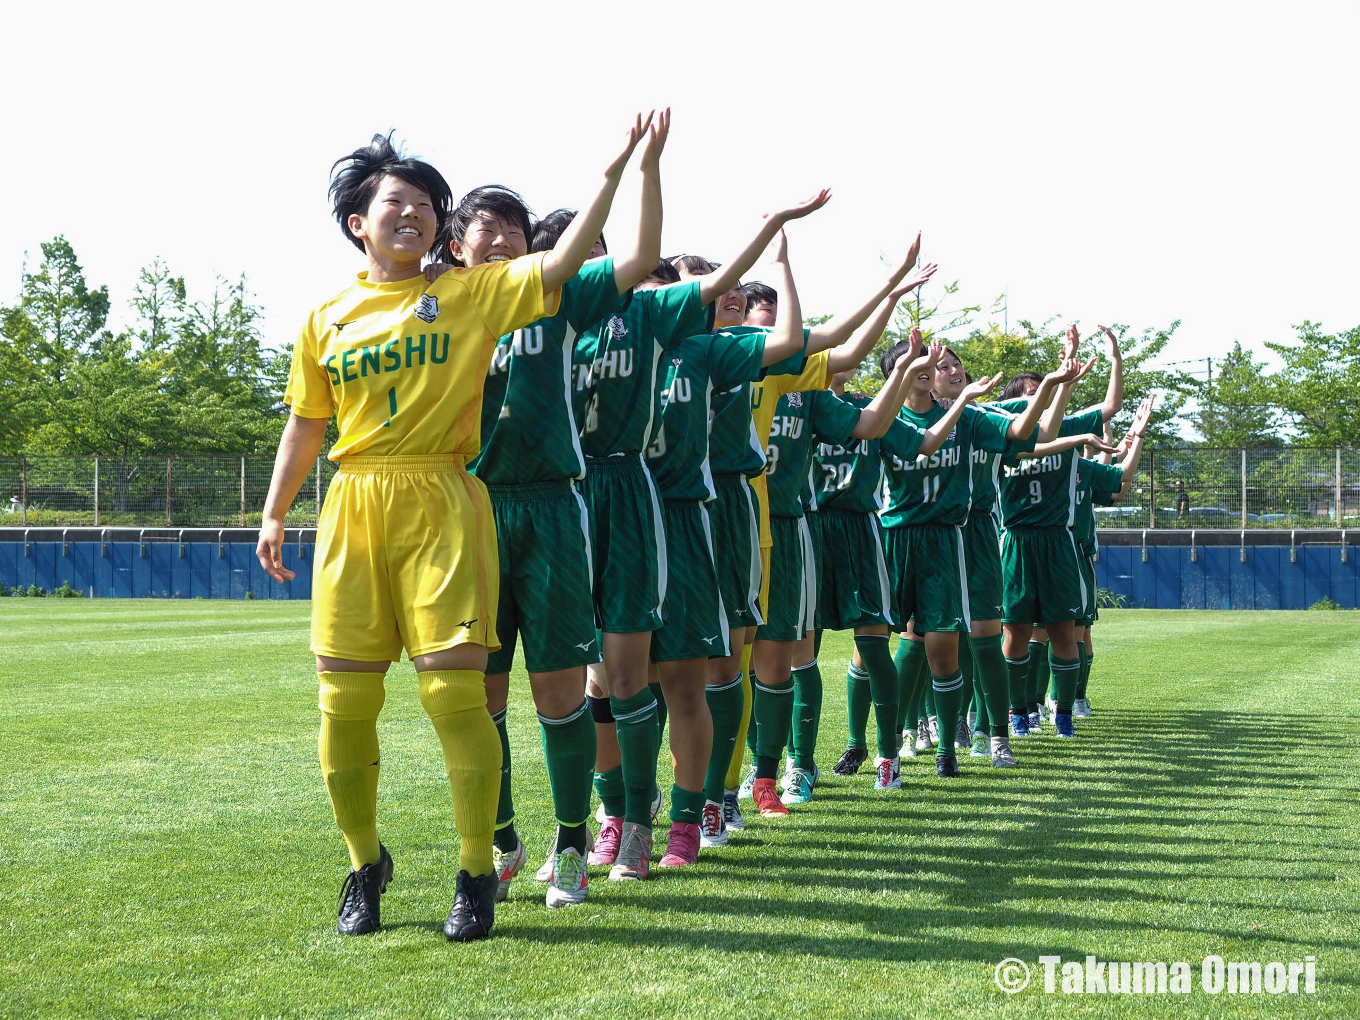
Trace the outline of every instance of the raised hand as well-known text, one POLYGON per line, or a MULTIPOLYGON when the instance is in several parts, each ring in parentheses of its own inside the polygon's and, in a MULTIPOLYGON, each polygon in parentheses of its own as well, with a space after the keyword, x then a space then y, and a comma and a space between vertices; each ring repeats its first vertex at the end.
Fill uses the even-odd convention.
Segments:
POLYGON ((636 117, 634 126, 630 129, 627 143, 624 149, 611 163, 606 170, 606 177, 615 180, 622 175, 623 170, 636 148, 643 138, 647 136, 655 115, 655 110, 648 112, 645 122, 640 112, 636 117))
POLYGON ((1082 436, 1084 446, 1101 453, 1115 453, 1118 448, 1107 442, 1102 437, 1089 433, 1082 436))
POLYGON ((809 199, 769 215, 769 218, 775 219, 782 224, 791 220, 802 218, 822 208, 829 200, 831 196, 831 191, 828 187, 816 193, 809 199))
POLYGON ((1118 340, 1115 335, 1109 327, 1102 325, 1097 326, 1106 335, 1107 341, 1107 355, 1112 361, 1117 360, 1121 357, 1121 353, 1118 340))
POLYGON ((1135 414, 1134 419, 1129 431, 1129 436, 1142 436, 1146 430, 1156 399, 1155 395, 1149 395, 1140 405, 1135 414))
POLYGON ((985 377, 975 380, 966 386, 958 398, 966 402, 976 400, 992 391, 1001 380, 1004 373, 1000 373, 990 378, 985 377))
POLYGON ((456 268, 455 264, 440 262, 433 262, 424 267, 423 272, 425 278, 428 283, 433 283, 439 277, 449 270, 456 268))
POLYGON ((777 232, 771 244, 771 256, 770 261, 775 264, 787 264, 787 238, 784 231, 781 227, 777 232))
POLYGON ((934 276, 938 268, 936 263, 927 263, 909 274, 906 278, 892 293, 892 298, 896 300, 925 283, 934 276))
POLYGON ((909 248, 903 262, 902 273, 910 272, 915 266, 919 256, 922 235, 919 229, 917 234, 909 248))
POLYGON ((1076 325, 1072 324, 1066 330, 1064 346, 1062 356, 1064 360, 1077 358, 1077 352, 1080 340, 1078 330, 1076 325))
POLYGON ((658 169, 660 157, 667 141, 671 120, 671 110, 667 106, 656 118, 649 128, 648 139, 641 158, 639 167, 642 172, 654 172, 658 169))

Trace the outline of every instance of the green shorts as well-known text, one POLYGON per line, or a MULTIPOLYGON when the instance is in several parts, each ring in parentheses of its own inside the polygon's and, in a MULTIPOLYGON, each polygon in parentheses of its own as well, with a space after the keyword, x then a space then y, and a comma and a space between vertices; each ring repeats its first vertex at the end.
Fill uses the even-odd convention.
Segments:
POLYGON ((1091 627, 1098 618, 1098 610, 1096 598, 1097 589, 1095 579, 1094 556, 1097 547, 1078 543, 1078 564, 1087 593, 1086 615, 1077 620, 1077 627, 1091 627))
POLYGON ((842 630, 885 625, 896 629, 900 623, 894 604, 882 533, 877 517, 871 513, 853 513, 827 509, 819 513, 823 557, 818 605, 820 624, 824 629, 842 630))
POLYGON ((1079 620, 1086 615, 1088 597, 1074 538, 1070 529, 1061 526, 1006 529, 1002 543, 1003 600, 1003 620, 1008 623, 1041 624, 1079 620))
POLYGON ((668 558, 661 506, 655 485, 640 455, 590 459, 583 489, 589 511, 594 545, 594 592, 598 619, 603 632, 619 633, 653 631, 662 624, 661 610, 667 587, 668 558))
POLYGON ((517 635, 523 637, 525 666, 531 672, 547 672, 600 662, 601 653, 591 592, 592 554, 586 504, 570 481, 506 486, 488 486, 499 547, 500 585, 497 625, 501 648, 489 656, 487 674, 509 673, 513 661, 517 635))
POLYGON ((964 546, 970 614, 974 621, 1002 619, 1003 603, 1003 584, 1001 567, 1000 540, 995 520, 989 512, 971 512, 963 529, 964 546))
POLYGON ((761 563, 759 553, 759 529, 755 495, 745 475, 731 473, 713 476, 716 500, 709 505, 714 544, 714 562, 723 604, 731 629, 737 629, 760 625, 764 622, 759 606, 761 582, 761 563))
POLYGON ((962 528, 949 525, 927 524, 885 529, 885 547, 894 598, 902 619, 913 618, 915 634, 922 635, 932 632, 966 632, 971 629, 962 528))
POLYGON ((815 585, 815 566, 810 534, 805 518, 771 516, 772 537, 770 590, 767 622, 757 629, 756 640, 789 642, 802 640, 814 628, 817 596, 815 585))
POLYGON ((668 555, 671 565, 663 611, 664 624, 652 634, 651 660, 657 662, 731 655, 727 615, 723 609, 714 565, 711 529, 707 508, 698 500, 667 500, 663 506, 668 555))

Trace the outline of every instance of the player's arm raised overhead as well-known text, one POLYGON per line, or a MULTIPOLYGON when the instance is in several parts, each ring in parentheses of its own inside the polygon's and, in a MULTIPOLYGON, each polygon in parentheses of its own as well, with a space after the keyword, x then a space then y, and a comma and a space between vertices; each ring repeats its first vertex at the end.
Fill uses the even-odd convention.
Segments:
POLYGON ((920 453, 926 455, 933 454, 948 438, 969 405, 989 393, 1002 380, 1002 374, 998 373, 995 377, 978 379, 966 386, 948 409, 946 415, 926 430, 920 453))
POLYGON ((878 439, 886 434, 905 400, 907 390, 913 377, 921 372, 932 371, 943 355, 943 346, 938 342, 932 342, 928 348, 923 348, 921 334, 918 329, 913 329, 911 336, 916 357, 909 361, 906 357, 900 357, 894 365, 884 386, 869 404, 862 410, 859 423, 853 433, 856 439, 878 439))
MULTIPOLYGON (((828 355, 828 372, 833 374, 856 368, 882 336, 900 299, 908 293, 928 280, 935 273, 936 265, 928 264, 912 274, 881 301, 868 319, 855 329, 845 341, 832 349, 828 355)), ((817 346, 817 327, 809 331, 808 354, 814 353, 825 348, 817 346)))
POLYGON ((1144 400, 1138 409, 1130 429, 1123 442, 1125 449, 1120 468, 1123 478, 1120 490, 1112 497, 1116 500, 1121 500, 1128 492, 1136 473, 1145 433, 1156 398, 1151 396, 1144 400))
MULTIPOLYGON (((701 303, 706 305, 716 300, 739 283, 741 278, 757 261, 787 222, 804 217, 823 207, 831 197, 830 189, 823 189, 810 199, 766 216, 754 237, 735 257, 725 262, 714 272, 701 277, 699 291, 701 303)), ((800 349, 802 344, 801 327, 801 317, 797 317, 800 349)))
POLYGON ((1122 407, 1124 386, 1122 356, 1118 341, 1111 329, 1102 325, 1098 327, 1105 333, 1107 340, 1107 354, 1111 362, 1111 370, 1105 397, 1101 404, 1085 409, 1082 413, 1099 408, 1105 421, 1109 421, 1118 414, 1122 407))
POLYGON ((645 119, 639 114, 629 133, 627 144, 606 169, 602 186, 591 202, 577 214, 554 246, 544 257, 542 269, 543 288, 545 293, 556 291, 573 278, 590 255, 596 241, 601 235, 625 167, 642 138, 647 136, 655 114, 650 112, 645 119))
POLYGON ((293 580, 295 573, 283 567, 281 553, 284 536, 285 516, 302 485, 315 466, 323 444, 329 418, 305 417, 292 413, 286 423, 277 453, 269 490, 263 510, 260 534, 257 545, 257 558, 265 571, 275 581, 293 580))
POLYGON ((1007 439, 1027 439, 1039 424, 1043 414, 1063 391, 1064 384, 1071 382, 1078 378, 1082 371, 1082 365, 1074 360, 1064 360, 1060 367, 1047 374, 1042 380, 1037 391, 1029 400, 1026 410, 1012 420, 1007 432, 1007 439))
MULTIPOLYGON (((1095 356, 1082 366, 1075 376, 1061 385, 1052 402, 1042 414, 1039 434, 1036 441, 1040 443, 1050 442, 1058 436, 1065 410, 1071 399, 1071 395, 1076 383, 1088 373, 1095 364, 1095 356)), ((1076 326, 1072 325, 1067 328, 1063 357, 1064 361, 1072 359, 1080 338, 1076 326)))
MULTIPOLYGON (((883 284, 871 294, 858 306, 846 313, 835 317, 813 328, 810 335, 807 349, 809 354, 841 346, 847 342, 855 331, 872 315, 879 306, 903 281, 916 265, 922 236, 918 233, 905 257, 883 284)), ((937 267, 933 264, 926 264, 913 278, 906 291, 927 281, 934 273, 937 267)), ((864 357, 862 353, 852 361, 856 364, 864 357)))
POLYGON ((663 211, 659 164, 668 137, 672 112, 667 108, 659 113, 649 128, 648 139, 639 161, 641 180, 638 231, 633 243, 617 252, 614 259, 614 273, 618 294, 624 294, 654 270, 660 258, 663 211))
MULTIPOLYGON (((776 277, 780 308, 775 324, 766 338, 761 360, 763 368, 793 356, 802 350, 804 341, 800 300, 788 260, 787 239, 781 228, 774 237, 774 256, 772 261, 777 271, 776 277)), ((711 279, 715 273, 701 279, 711 279)))

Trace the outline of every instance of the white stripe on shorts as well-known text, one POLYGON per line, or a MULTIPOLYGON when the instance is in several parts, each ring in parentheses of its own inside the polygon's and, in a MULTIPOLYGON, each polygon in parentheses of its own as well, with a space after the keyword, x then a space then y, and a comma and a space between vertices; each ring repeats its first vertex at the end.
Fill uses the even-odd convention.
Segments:
POLYGON ((957 551, 963 621, 966 631, 971 631, 971 613, 968 592, 968 581, 962 527, 955 526, 956 545, 957 551))
MULTIPOLYGON (((730 631, 725 609, 722 602, 721 591, 716 592, 718 601, 717 606, 720 630, 723 647, 723 658, 731 655, 730 631)), ((711 535, 711 526, 707 507, 701 504, 700 507, 702 524, 710 562, 715 563, 714 544, 711 535)))
POLYGON ((891 585, 884 550, 884 541, 877 517, 871 514, 866 515, 875 539, 875 557, 880 589, 880 603, 883 621, 891 627, 897 626, 897 621, 893 618, 891 610, 891 585))
POLYGON ((657 549, 658 583, 658 593, 659 601, 655 611, 660 618, 662 614, 668 582, 668 560, 665 534, 661 507, 657 491, 644 458, 639 454, 639 459, 649 491, 654 531, 657 549))
POLYGON ((815 553, 806 516, 802 516, 797 519, 799 536, 803 554, 803 572, 799 619, 799 641, 809 632, 815 629, 815 615, 817 603, 815 553))
POLYGON ((752 490, 749 483, 743 478, 741 487, 747 506, 752 558, 748 581, 748 610, 753 614, 758 626, 766 623, 759 606, 759 598, 762 581, 762 565, 760 555, 760 541, 758 519, 752 490))

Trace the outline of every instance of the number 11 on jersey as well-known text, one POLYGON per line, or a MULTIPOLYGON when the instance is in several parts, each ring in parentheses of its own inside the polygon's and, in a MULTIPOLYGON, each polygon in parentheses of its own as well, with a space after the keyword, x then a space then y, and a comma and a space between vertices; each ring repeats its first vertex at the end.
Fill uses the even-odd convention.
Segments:
POLYGON ((389 427, 391 419, 396 416, 397 409, 396 387, 394 386, 389 388, 389 419, 383 423, 383 427, 389 427))

